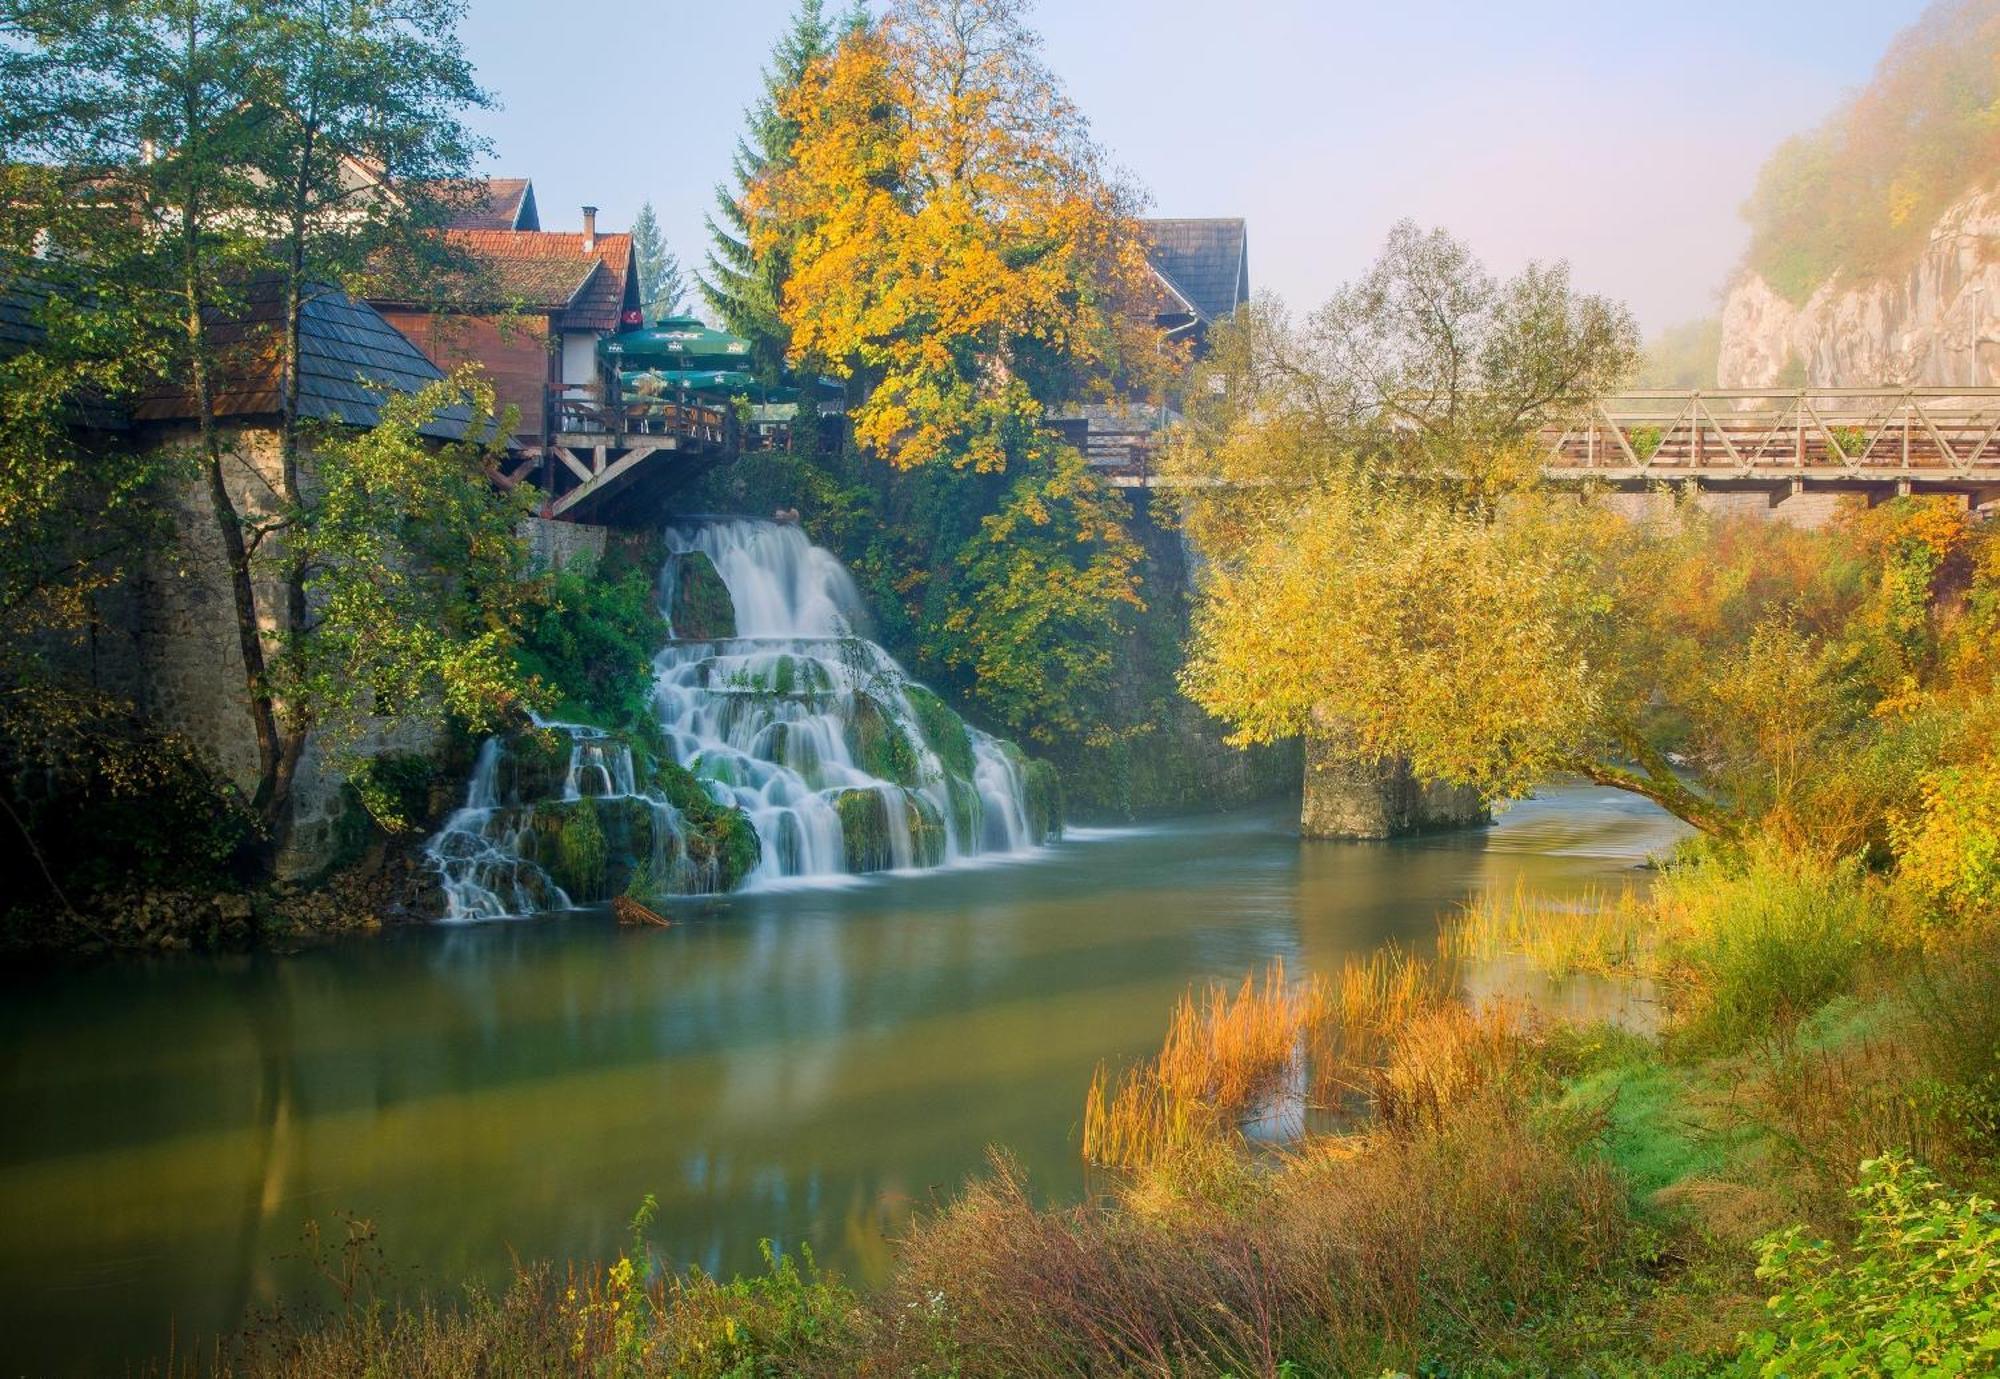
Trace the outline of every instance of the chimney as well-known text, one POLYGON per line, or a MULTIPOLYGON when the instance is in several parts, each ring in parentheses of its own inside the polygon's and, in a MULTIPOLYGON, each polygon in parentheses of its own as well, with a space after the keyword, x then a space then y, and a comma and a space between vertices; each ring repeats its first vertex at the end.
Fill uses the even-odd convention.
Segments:
POLYGON ((583 238, 582 249, 585 254, 595 253, 596 244, 596 223, 597 207, 585 204, 582 208, 583 220, 583 238))

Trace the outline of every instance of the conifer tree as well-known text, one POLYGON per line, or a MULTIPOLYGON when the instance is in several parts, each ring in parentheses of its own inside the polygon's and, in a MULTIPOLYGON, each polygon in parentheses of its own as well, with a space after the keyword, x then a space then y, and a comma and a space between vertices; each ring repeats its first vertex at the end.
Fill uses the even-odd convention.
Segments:
POLYGON ((633 222, 632 235, 640 282, 642 309, 648 323, 683 313, 687 303, 687 282, 678 258, 667 245, 652 204, 649 199, 643 204, 633 222))
POLYGON ((752 340, 758 366, 772 374, 782 367, 790 337, 778 311, 779 293, 787 272, 787 255, 781 246, 761 255, 753 254, 750 214, 743 201, 751 185, 770 168, 786 164, 799 127, 779 111, 782 96, 800 81, 814 62, 830 54, 842 31, 866 25, 866 12, 858 5, 837 25, 827 20, 823 0, 801 0, 790 25, 775 47, 763 75, 764 91, 746 113, 746 127, 732 158, 733 185, 717 185, 715 210, 704 219, 711 237, 705 272, 696 275, 700 293, 722 325, 752 340))

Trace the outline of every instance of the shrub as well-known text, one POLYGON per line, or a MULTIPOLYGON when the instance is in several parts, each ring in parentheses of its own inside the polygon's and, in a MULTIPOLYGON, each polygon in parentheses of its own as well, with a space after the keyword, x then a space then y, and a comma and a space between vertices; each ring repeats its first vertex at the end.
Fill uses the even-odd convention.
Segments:
POLYGON ((1711 859, 1668 871, 1655 891, 1663 936, 1663 976, 1675 1043, 1692 1052, 1731 1052, 1765 1033, 1789 1029, 1852 984, 1857 968, 1880 932, 1875 899, 1855 865, 1818 865, 1808 859, 1755 856, 1735 867, 1711 859))
POLYGON ((1222 1176, 1231 1199, 1145 1210, 1143 1191, 1128 1193, 1123 1209, 1037 1210, 1018 1171, 1005 1161, 909 1238, 886 1313, 922 1321, 891 1337, 884 1373, 949 1372, 965 1376, 1065 1376, 1079 1374, 1376 1374, 1387 1365, 1421 1373, 1566 1371, 1556 1319, 1625 1260, 1629 1234, 1622 1190, 1611 1173, 1553 1128, 1535 1126, 1502 1098, 1482 1095, 1433 1133, 1320 1143, 1273 1173, 1222 1176))
POLYGON ((551 575, 546 602, 526 629, 518 655, 522 669, 553 689, 559 698, 556 715, 616 728, 651 720, 651 659, 667 639, 668 626, 658 607, 654 580, 640 568, 629 568, 615 575, 588 562, 577 562, 551 575))
POLYGON ((1898 882, 1916 902, 1920 928, 1928 942, 1936 942, 1938 927, 1961 928, 1971 925, 2000 926, 2000 759, 1990 759, 1968 767, 1953 767, 1936 772, 1926 780, 1919 809, 1910 818, 1898 820, 1892 831, 1900 859, 1898 882))
POLYGON ((1772 1327, 1746 1338, 1736 1373, 1747 1375, 1851 1374, 1926 1375, 1988 1373, 2000 1367, 2000 1221, 1990 1200, 1948 1193, 1926 1171, 1896 1153, 1862 1164, 1860 1184, 1852 1190, 1859 1228, 1852 1249, 1843 1252, 1795 1226, 1761 1242, 1758 1275, 1777 1288, 1769 1303, 1772 1327))

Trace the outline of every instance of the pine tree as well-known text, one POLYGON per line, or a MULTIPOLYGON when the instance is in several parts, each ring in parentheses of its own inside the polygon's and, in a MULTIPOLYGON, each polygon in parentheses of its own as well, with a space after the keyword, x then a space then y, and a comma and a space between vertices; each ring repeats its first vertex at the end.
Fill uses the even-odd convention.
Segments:
POLYGON ((652 204, 648 199, 633 220, 632 235, 640 282, 640 295, 645 319, 650 323, 684 312, 687 296, 687 283, 678 259, 667 245, 652 204))
POLYGON ((775 46, 764 75, 764 92, 746 112, 746 128, 732 159, 734 186, 717 185, 715 211, 704 218, 712 243, 706 257, 706 271, 696 275, 699 292, 723 325, 750 339, 761 369, 774 374, 782 365, 790 337, 778 314, 779 292, 787 272, 782 249, 757 257, 750 248, 750 222, 742 201, 751 184, 769 168, 786 164, 799 129, 779 112, 779 97, 802 78, 812 63, 830 53, 842 34, 867 24, 866 12, 858 3, 838 25, 827 22, 823 0, 801 0, 790 26, 775 46))

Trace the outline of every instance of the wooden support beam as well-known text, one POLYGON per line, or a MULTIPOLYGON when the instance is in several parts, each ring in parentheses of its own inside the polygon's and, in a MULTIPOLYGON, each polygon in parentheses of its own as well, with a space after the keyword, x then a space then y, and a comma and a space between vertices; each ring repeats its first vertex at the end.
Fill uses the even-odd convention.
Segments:
POLYGON ((566 447, 558 445, 551 448, 555 456, 579 481, 587 483, 593 478, 593 474, 571 450, 566 447))

